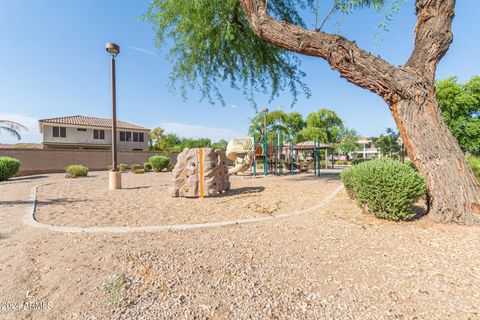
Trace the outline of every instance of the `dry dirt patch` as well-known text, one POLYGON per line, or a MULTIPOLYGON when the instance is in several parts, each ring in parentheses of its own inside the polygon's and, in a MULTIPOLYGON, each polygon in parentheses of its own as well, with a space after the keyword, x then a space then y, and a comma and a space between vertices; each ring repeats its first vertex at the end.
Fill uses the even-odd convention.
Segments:
POLYGON ((99 226, 137 226, 200 223, 269 216, 304 209, 319 203, 339 186, 340 182, 336 176, 329 176, 318 178, 309 175, 248 178, 232 176, 232 189, 218 196, 203 199, 171 198, 169 192, 172 178, 171 173, 149 173, 141 175, 127 173, 123 175, 123 190, 107 191, 107 178, 104 173, 96 177, 60 180, 38 188, 36 218, 43 223, 59 226, 78 226, 82 227, 99 226))

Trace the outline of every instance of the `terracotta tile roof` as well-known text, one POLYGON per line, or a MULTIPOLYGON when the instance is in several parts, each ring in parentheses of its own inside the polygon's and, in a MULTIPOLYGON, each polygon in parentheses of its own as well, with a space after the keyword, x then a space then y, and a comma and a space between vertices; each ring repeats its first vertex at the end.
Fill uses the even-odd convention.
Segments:
MULTIPOLYGON (((74 116, 60 117, 56 118, 44 119, 39 120, 40 124, 44 123, 48 123, 70 125, 74 125, 92 127, 100 127, 111 128, 112 120, 108 119, 76 115, 74 116)), ((150 129, 141 126, 122 121, 117 120, 117 127, 120 129, 139 130, 143 130, 145 131, 150 129)))

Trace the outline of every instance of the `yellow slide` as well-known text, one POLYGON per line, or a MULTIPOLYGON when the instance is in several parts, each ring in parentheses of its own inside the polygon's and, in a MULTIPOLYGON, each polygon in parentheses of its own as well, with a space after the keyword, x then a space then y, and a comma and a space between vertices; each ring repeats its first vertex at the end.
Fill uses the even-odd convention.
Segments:
POLYGON ((229 169, 229 174, 235 174, 239 172, 243 172, 247 170, 252 166, 254 158, 254 141, 253 137, 239 137, 237 138, 233 138, 228 144, 226 150, 226 157, 231 160, 236 162, 237 165, 233 168, 229 169))

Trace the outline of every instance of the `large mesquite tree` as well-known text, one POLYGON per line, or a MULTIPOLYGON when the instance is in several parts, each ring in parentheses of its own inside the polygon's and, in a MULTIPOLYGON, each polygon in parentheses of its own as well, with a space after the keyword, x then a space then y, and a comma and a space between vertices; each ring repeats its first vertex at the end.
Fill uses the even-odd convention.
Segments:
MULTIPOLYGON (((157 32, 158 45, 167 39, 173 40, 171 56, 175 63, 172 77, 197 86, 210 99, 217 97, 221 99, 220 81, 230 80, 233 87, 239 87, 249 94, 252 88, 271 93, 273 98, 283 89, 289 89, 295 98, 302 89, 308 94, 308 90, 301 81, 302 75, 296 53, 324 59, 344 78, 353 84, 376 93, 385 100, 394 118, 409 155, 426 181, 429 194, 430 216, 438 221, 472 224, 480 221, 480 188, 456 140, 443 120, 435 98, 435 72, 438 63, 448 50, 453 38, 451 26, 455 10, 455 0, 416 0, 416 20, 414 49, 408 61, 402 66, 398 67, 358 47, 355 42, 337 34, 322 32, 323 21, 318 29, 308 30, 302 16, 305 6, 315 7, 316 0, 194 0, 190 1, 154 0, 145 17, 152 21, 157 32)), ((333 0, 333 11, 369 6, 377 8, 385 4, 386 0, 333 0)))

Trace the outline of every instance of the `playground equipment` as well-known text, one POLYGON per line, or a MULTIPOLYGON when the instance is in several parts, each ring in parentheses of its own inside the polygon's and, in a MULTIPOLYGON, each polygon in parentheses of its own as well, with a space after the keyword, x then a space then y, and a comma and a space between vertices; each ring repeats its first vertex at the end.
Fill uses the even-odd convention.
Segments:
MULTIPOLYGON (((325 151, 325 164, 327 168, 328 150, 333 150, 332 146, 315 141, 303 142, 295 145, 290 142, 288 146, 284 145, 284 138, 280 131, 270 132, 270 142, 266 122, 266 115, 269 109, 264 109, 264 126, 258 141, 255 135, 251 137, 238 137, 231 140, 228 144, 225 153, 214 151, 209 148, 186 149, 178 155, 177 162, 173 171, 174 179, 174 187, 172 191, 172 196, 179 197, 206 197, 221 193, 230 188, 229 175, 241 173, 253 168, 253 175, 257 176, 257 160, 263 160, 263 173, 266 177, 269 171, 277 175, 282 175, 285 167, 291 174, 308 171, 312 168, 312 159, 314 175, 320 175, 321 159, 321 150, 325 151), (234 161, 235 165, 232 169, 227 168, 225 158, 234 161)), ((333 166, 333 151, 332 154, 332 168, 333 166)))
POLYGON ((254 137, 239 137, 231 140, 228 144, 226 150, 226 157, 231 160, 236 162, 238 164, 227 172, 230 174, 235 174, 246 171, 251 167, 255 160, 254 147, 254 137))
POLYGON ((172 196, 177 197, 208 197, 224 191, 230 189, 228 169, 225 162, 225 153, 214 151, 210 148, 197 148, 193 149, 186 149, 177 156, 177 162, 173 170, 174 180, 174 186, 171 192, 172 196))

